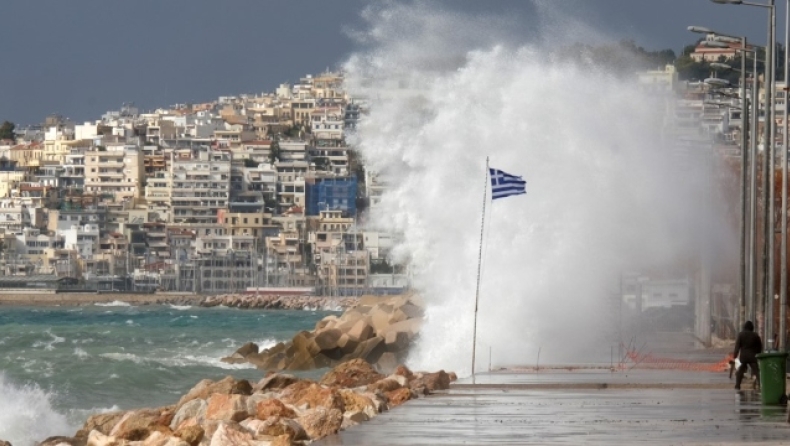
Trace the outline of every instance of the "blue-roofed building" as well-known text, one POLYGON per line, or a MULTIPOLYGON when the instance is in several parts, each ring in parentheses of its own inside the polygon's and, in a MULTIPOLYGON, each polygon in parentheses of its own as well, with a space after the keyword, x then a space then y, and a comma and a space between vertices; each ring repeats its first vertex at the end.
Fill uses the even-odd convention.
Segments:
POLYGON ((356 213, 357 179, 353 178, 331 178, 319 180, 316 184, 308 184, 306 188, 306 195, 307 207, 306 211, 308 216, 317 216, 322 210, 337 210, 342 211, 344 216, 349 217, 354 217, 356 213))

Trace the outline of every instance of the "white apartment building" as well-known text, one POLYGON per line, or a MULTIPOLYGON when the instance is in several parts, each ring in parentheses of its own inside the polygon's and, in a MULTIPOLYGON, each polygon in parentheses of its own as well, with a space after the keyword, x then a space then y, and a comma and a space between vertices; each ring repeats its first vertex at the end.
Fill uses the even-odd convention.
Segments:
POLYGON ((65 249, 71 250, 75 250, 82 259, 92 259, 95 253, 97 253, 99 248, 99 238, 100 232, 98 224, 86 224, 82 225, 72 225, 70 229, 58 230, 56 234, 63 237, 65 249))
POLYGON ((301 207, 303 210, 306 205, 306 198, 305 175, 308 169, 308 163, 305 161, 295 161, 291 162, 278 162, 274 165, 277 171, 278 183, 278 195, 277 199, 279 211, 281 213, 295 206, 301 207))
POLYGON ((261 192, 263 196, 272 199, 276 199, 278 172, 270 166, 272 165, 262 163, 257 167, 242 169, 242 192, 261 192))
POLYGON ((301 141, 279 141, 280 151, 280 162, 302 161, 306 160, 308 152, 307 142, 301 141))
POLYGON ((86 149, 83 147, 72 147, 69 154, 65 155, 65 161, 63 165, 63 171, 60 176, 59 182, 61 187, 66 188, 83 188, 85 181, 85 155, 86 149))
POLYGON ((153 214, 153 221, 171 221, 171 204, 172 178, 170 172, 161 172, 161 171, 148 178, 145 188, 145 200, 149 211, 149 215, 153 214))
POLYGON ((386 185, 378 173, 365 168, 365 189, 368 197, 370 209, 376 206, 380 203, 385 190, 386 185))
POLYGON ((338 107, 325 107, 312 112, 311 126, 313 135, 316 140, 326 140, 339 141, 343 139, 344 135, 344 114, 342 108, 338 107))
POLYGON ((23 228, 31 226, 31 220, 30 210, 16 202, 16 200, 9 200, 8 199, 0 201, 0 232, 7 233, 21 233, 23 228))
POLYGON ((310 147, 310 156, 317 165, 315 158, 326 158, 328 162, 327 170, 332 173, 338 176, 349 176, 348 147, 339 144, 341 142, 318 141, 316 147, 310 147))
POLYGON ((108 146, 105 150, 93 150, 85 152, 85 191, 98 194, 117 202, 133 201, 140 198, 142 192, 141 187, 144 176, 144 156, 137 146, 121 145, 108 146))
POLYGON ((372 259, 380 260, 384 260, 388 254, 395 245, 394 237, 391 233, 381 232, 363 232, 363 240, 364 246, 372 259))
POLYGON ((198 152, 197 158, 174 160, 171 169, 172 183, 171 196, 172 223, 218 223, 218 210, 227 208, 230 194, 231 156, 227 152, 209 150, 198 152))
POLYGON ((61 236, 55 235, 51 236, 46 234, 42 234, 40 230, 36 228, 25 228, 19 233, 15 235, 15 253, 27 256, 43 256, 47 248, 57 249, 64 247, 64 240, 61 236))

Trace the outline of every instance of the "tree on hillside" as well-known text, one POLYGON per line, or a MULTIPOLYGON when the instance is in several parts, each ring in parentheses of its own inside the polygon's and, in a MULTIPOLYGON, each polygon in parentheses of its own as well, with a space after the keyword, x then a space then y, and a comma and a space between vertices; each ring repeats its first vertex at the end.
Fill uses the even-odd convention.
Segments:
POLYGON ((15 136, 14 132, 15 128, 15 124, 9 121, 4 121, 0 127, 0 140, 4 139, 11 140, 15 140, 15 136))
POLYGON ((601 69, 622 76, 630 76, 636 71, 660 68, 675 61, 676 55, 672 49, 666 49, 655 51, 649 51, 639 46, 633 40, 624 40, 619 42, 595 46, 583 44, 578 44, 560 49, 557 53, 558 59, 570 61, 594 68, 601 69))
POLYGON ((277 161, 279 161, 281 156, 281 151, 279 141, 276 139, 272 141, 270 147, 269 156, 269 160, 272 165, 277 161))
POLYGON ((325 171, 326 169, 327 171, 330 166, 330 162, 328 158, 326 157, 315 157, 311 160, 315 163, 316 170, 320 170, 325 171))

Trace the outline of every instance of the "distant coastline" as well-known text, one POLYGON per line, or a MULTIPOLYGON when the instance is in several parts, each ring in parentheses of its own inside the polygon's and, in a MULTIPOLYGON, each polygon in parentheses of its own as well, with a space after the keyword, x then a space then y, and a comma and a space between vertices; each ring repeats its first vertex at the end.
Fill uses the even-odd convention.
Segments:
POLYGON ((229 307, 248 309, 276 309, 291 310, 314 309, 343 309, 354 305, 358 298, 351 297, 301 296, 253 295, 235 294, 217 295, 169 294, 109 293, 36 293, 14 294, 0 294, 0 306, 78 306, 100 304, 125 303, 131 305, 184 305, 208 307, 223 305, 229 307))

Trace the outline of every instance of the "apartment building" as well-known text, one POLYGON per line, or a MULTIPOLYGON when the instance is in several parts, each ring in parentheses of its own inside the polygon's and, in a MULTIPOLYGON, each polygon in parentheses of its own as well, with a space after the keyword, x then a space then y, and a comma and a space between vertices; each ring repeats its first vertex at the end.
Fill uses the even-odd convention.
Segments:
POLYGON ((170 172, 157 172, 147 178, 145 189, 145 200, 149 214, 149 220, 154 221, 161 221, 165 222, 172 221, 171 208, 171 202, 172 180, 170 172))
POLYGON ((124 202, 134 202, 141 197, 144 174, 144 163, 143 156, 136 146, 118 145, 112 145, 103 150, 99 148, 85 152, 85 191, 100 195, 103 199, 119 203, 124 202))
POLYGON ((210 150, 200 152, 193 159, 178 159, 173 162, 172 171, 171 203, 172 207, 171 221, 175 223, 217 223, 219 209, 227 209, 230 193, 231 157, 229 153, 221 151, 210 150))
POLYGON ((278 213, 283 213, 295 207, 304 209, 306 202, 305 176, 309 166, 306 161, 292 161, 288 162, 278 162, 274 164, 277 171, 278 187, 278 194, 277 199, 278 213))

